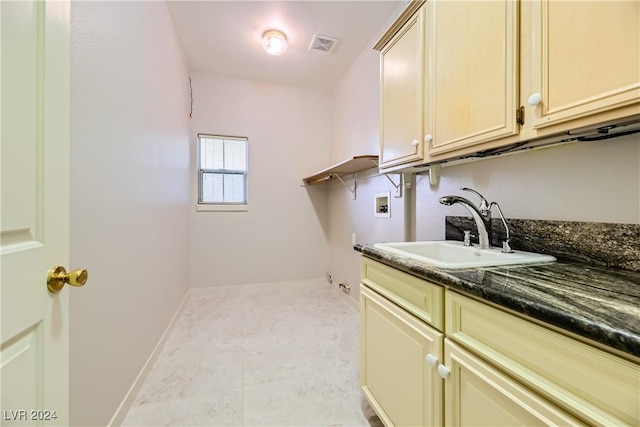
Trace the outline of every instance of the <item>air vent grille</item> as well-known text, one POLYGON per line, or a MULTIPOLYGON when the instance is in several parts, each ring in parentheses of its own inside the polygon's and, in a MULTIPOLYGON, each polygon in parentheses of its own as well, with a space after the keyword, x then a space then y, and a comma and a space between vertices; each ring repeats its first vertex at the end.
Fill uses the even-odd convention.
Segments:
POLYGON ((315 34, 313 38, 309 47, 309 50, 315 50, 326 53, 331 53, 333 50, 338 40, 337 38, 330 37, 322 35, 315 34))

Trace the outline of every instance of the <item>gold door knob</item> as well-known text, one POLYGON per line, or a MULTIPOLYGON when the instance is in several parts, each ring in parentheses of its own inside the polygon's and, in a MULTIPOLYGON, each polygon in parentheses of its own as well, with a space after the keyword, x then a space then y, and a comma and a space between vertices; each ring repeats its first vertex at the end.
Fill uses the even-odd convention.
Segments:
POLYGON ((53 293, 58 292, 62 289, 65 283, 76 287, 80 287, 84 285, 88 278, 88 274, 87 270, 83 269, 74 270, 67 273, 65 268, 61 266, 55 266, 49 270, 47 280, 47 287, 49 291, 53 293))

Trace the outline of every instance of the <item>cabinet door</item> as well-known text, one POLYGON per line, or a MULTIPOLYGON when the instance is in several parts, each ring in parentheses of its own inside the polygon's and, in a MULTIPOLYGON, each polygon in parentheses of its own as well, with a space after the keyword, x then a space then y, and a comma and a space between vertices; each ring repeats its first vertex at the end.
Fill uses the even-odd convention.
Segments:
POLYGON ((429 151, 430 156, 472 146, 480 143, 518 134, 519 126, 516 122, 516 110, 518 106, 519 85, 518 68, 518 2, 511 0, 466 1, 436 0, 427 2, 427 52, 429 67, 427 74, 427 106, 426 133, 433 137, 429 151))
POLYGON ((441 361, 443 335, 363 285, 361 289, 360 311, 361 319, 361 385, 365 395, 386 426, 435 426, 442 425, 442 392, 443 382, 437 374, 436 369, 428 364, 426 358, 431 354, 441 361))
POLYGON ((398 33, 384 48, 381 53, 381 128, 380 133, 381 137, 380 166, 387 167, 423 159, 422 125, 423 119, 424 20, 424 8, 421 8, 402 28, 398 33))
POLYGON ((560 426, 564 425, 577 426, 583 424, 512 379, 475 356, 452 343, 447 339, 445 343, 445 366, 451 371, 445 381, 445 416, 448 426, 484 426, 499 427, 555 425, 560 426))
MULTIPOLYGON (((540 95, 533 121, 536 129, 599 113, 640 102, 640 1, 560 1, 538 0, 533 3, 531 18, 533 58, 532 92, 540 95)), ((598 122, 598 117, 594 116, 593 124, 598 122)), ((635 114, 640 114, 639 104, 635 114)))
POLYGON ((445 297, 446 336, 486 359, 503 372, 558 406, 593 425, 614 426, 640 426, 640 368, 638 364, 551 330, 543 326, 448 290, 445 297))

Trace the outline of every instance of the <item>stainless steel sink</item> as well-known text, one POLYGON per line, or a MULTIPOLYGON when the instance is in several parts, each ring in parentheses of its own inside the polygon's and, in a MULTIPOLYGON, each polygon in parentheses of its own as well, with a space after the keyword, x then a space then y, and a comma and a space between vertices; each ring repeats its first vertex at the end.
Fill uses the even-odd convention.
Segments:
POLYGON ((434 267, 445 269, 463 269, 468 268, 551 262, 556 260, 554 256, 521 251, 515 251, 511 253, 503 253, 500 248, 481 249, 473 246, 464 246, 462 242, 456 241, 424 241, 416 242, 378 243, 373 247, 390 254, 411 259, 434 267))

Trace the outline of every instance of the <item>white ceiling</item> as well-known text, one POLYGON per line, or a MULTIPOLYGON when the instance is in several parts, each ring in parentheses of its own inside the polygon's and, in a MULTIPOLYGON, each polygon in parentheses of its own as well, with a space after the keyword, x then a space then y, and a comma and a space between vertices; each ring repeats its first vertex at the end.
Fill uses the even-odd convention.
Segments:
POLYGON ((320 89, 332 88, 355 58, 381 34, 385 24, 390 24, 401 10, 407 0, 333 1, 255 1, 229 0, 225 1, 169 1, 168 5, 180 41, 185 51, 188 63, 192 71, 221 75, 298 87, 320 89), (269 29, 277 29, 285 33, 289 43, 288 51, 283 56, 272 56, 266 53, 261 44, 262 34, 269 29), (340 39, 331 54, 307 49, 315 33, 340 39))

